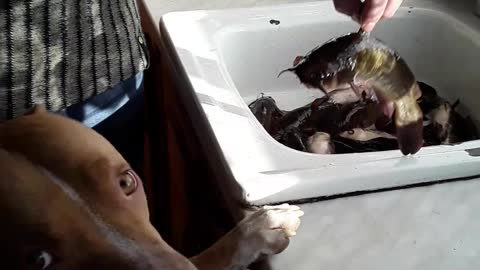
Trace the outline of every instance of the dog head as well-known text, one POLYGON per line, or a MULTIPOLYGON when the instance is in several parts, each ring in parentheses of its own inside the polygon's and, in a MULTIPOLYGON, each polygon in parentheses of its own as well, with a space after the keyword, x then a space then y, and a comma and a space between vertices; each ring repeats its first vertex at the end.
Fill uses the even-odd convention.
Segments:
POLYGON ((0 124, 0 168, 3 173, 0 181, 0 226, 1 256, 5 256, 3 261, 5 269, 185 269, 196 269, 191 263, 166 244, 149 221, 149 217, 146 199, 141 180, 124 159, 106 139, 75 121, 46 112, 43 108, 39 107, 23 117, 0 124))

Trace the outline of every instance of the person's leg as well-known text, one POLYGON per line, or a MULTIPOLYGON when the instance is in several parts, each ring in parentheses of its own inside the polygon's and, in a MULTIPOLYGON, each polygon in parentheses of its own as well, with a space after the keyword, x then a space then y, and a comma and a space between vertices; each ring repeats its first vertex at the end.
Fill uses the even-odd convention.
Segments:
POLYGON ((139 91, 136 95, 117 111, 112 115, 97 125, 92 128, 103 135, 123 156, 137 173, 141 176, 143 162, 144 146, 144 108, 143 91, 139 91))
POLYGON ((118 150, 137 173, 141 176, 143 160, 144 146, 144 106, 143 83, 143 74, 139 72, 136 76, 121 83, 109 90, 80 104, 76 104, 59 113, 79 121, 98 132, 103 136, 118 150))

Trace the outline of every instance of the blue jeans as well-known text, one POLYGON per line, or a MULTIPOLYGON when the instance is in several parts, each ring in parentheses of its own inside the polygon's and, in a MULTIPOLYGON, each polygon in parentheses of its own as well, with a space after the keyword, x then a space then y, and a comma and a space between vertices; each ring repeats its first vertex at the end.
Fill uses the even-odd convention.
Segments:
POLYGON ((82 103, 73 105, 60 113, 81 122, 87 126, 92 128, 106 138, 122 155, 136 172, 141 176, 142 167, 144 156, 144 104, 143 81, 143 73, 140 73, 135 76, 121 83, 109 90, 82 103))

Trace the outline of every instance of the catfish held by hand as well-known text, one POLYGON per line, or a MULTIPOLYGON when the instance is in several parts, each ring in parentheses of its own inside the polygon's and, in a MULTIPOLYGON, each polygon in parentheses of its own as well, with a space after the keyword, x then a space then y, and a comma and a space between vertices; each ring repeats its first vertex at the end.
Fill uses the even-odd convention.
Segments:
POLYGON ((417 100, 422 95, 414 75, 404 60, 394 51, 379 40, 372 37, 367 33, 360 31, 356 33, 351 33, 329 41, 311 52, 306 57, 297 57, 293 68, 282 71, 279 75, 287 71, 293 71, 301 82, 308 87, 317 88, 328 94, 333 91, 341 89, 352 88, 359 97, 369 97, 378 101, 379 107, 389 119, 394 120, 399 147, 403 155, 414 154, 419 151, 423 144, 423 128, 422 124, 423 116, 417 100))

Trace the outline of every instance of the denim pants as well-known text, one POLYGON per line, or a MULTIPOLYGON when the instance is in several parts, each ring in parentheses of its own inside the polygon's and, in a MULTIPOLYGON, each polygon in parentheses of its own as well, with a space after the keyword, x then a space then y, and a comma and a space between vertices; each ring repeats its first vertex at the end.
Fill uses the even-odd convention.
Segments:
POLYGON ((144 104, 143 81, 143 74, 140 73, 135 76, 119 84, 113 88, 85 102, 71 106, 61 113, 69 117, 79 121, 98 132, 108 140, 122 155, 136 172, 141 176, 144 148, 144 104))

